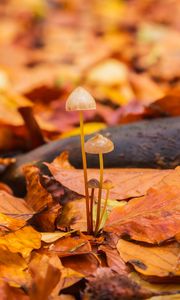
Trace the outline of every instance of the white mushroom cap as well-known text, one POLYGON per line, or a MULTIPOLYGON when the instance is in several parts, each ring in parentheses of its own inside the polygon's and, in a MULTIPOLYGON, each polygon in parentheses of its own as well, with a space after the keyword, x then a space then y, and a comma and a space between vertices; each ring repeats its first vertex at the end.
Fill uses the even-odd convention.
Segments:
POLYGON ((85 149, 86 153, 95 154, 106 153, 110 152, 114 150, 114 145, 112 141, 105 137, 100 134, 97 134, 97 135, 88 140, 85 144, 85 149))
POLYGON ((94 99, 88 91, 81 87, 78 87, 70 94, 66 102, 66 110, 68 111, 91 110, 96 109, 96 103, 94 99))

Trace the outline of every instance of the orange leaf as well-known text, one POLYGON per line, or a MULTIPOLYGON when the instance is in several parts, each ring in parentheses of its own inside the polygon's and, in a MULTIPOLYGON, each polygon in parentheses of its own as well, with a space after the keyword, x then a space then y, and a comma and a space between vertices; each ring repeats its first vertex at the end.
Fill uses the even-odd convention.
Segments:
MULTIPOLYGON (((138 197, 144 195, 149 188, 158 182, 167 175, 173 171, 169 170, 163 170, 141 169, 104 169, 104 180, 110 180, 114 183, 114 188, 110 192, 110 198, 113 199, 120 199, 118 200, 134 197, 138 197)), ((65 169, 61 168, 54 163, 46 164, 51 172, 55 179, 66 187, 72 190, 81 195, 84 195, 84 183, 83 170, 73 169, 65 169)), ((95 169, 88 169, 88 177, 91 178, 99 179, 99 170, 95 169)))
POLYGON ((62 238, 57 241, 49 247, 49 250, 56 253, 59 257, 65 257, 75 255, 88 253, 92 251, 91 246, 87 239, 84 239, 80 237, 76 236, 74 237, 68 237, 62 238))
POLYGON ((116 233, 121 236, 124 235, 129 235, 133 239, 153 243, 159 243, 165 240, 173 237, 180 232, 180 196, 179 192, 180 180, 180 176, 179 167, 173 171, 158 184, 156 185, 148 191, 146 196, 131 200, 128 204, 122 207, 114 208, 110 214, 105 226, 105 231, 116 233))
POLYGON ((5 230, 4 231, 9 229, 14 231, 19 229, 23 227, 26 223, 25 220, 17 219, 10 217, 1 213, 0 214, 0 231, 3 230, 1 231, 5 230))
POLYGON ((6 192, 1 190, 0 193, 0 213, 2 213, 13 218, 18 219, 28 220, 29 219, 33 216, 34 212, 33 211, 27 204, 23 199, 15 197, 6 192))
POLYGON ((53 257, 51 258, 45 255, 41 255, 43 256, 35 256, 35 258, 31 260, 31 261, 29 265, 29 269, 32 276, 32 281, 31 286, 29 291, 30 299, 33 300, 48 300, 51 293, 58 283, 60 279, 61 273, 58 267, 57 265, 57 267, 50 262, 53 260, 53 257))
POLYGON ((0 246, 0 279, 7 282, 11 285, 16 286, 21 286, 27 284, 29 277, 27 273, 25 271, 27 268, 27 264, 22 256, 18 253, 14 253, 10 252, 7 248, 5 248, 2 246, 0 246))
POLYGON ((169 245, 158 247, 160 246, 153 247, 149 247, 143 246, 136 244, 120 239, 117 245, 118 250, 122 259, 126 262, 131 263, 137 271, 145 275, 150 276, 166 277, 167 276, 180 276, 180 261, 179 263, 180 245, 177 243, 173 243, 169 245))
POLYGON ((30 254, 33 249, 39 249, 41 245, 41 234, 35 230, 30 226, 27 226, 23 228, 11 233, 9 233, 0 237, 0 243, 1 247, 3 246, 13 253, 21 253, 23 257, 27 258, 30 254))

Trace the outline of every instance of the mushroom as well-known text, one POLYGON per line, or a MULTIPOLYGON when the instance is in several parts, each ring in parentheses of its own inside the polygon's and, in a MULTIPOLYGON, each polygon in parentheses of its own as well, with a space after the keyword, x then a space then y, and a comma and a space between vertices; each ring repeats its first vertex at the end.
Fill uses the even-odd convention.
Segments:
POLYGON ((95 179, 90 179, 88 182, 88 188, 92 189, 91 190, 90 201, 90 207, 89 205, 90 211, 90 232, 93 232, 93 209, 94 199, 94 195, 95 189, 99 188, 99 181, 95 179))
POLYGON ((85 144, 85 152, 91 154, 98 154, 99 156, 100 172, 99 187, 98 198, 97 213, 95 230, 95 234, 97 234, 100 223, 100 219, 101 201, 102 192, 103 180, 103 167, 104 169, 103 162, 103 154, 106 153, 113 151, 114 147, 114 145, 112 141, 105 137, 100 134, 97 134, 97 135, 88 140, 85 144))
POLYGON ((96 103, 94 99, 89 93, 88 91, 81 87, 78 87, 70 94, 66 102, 66 110, 69 111, 79 111, 80 124, 80 128, 81 146, 82 158, 84 174, 84 183, 85 189, 86 205, 87 225, 87 230, 88 234, 90 231, 90 227, 89 206, 89 199, 88 186, 87 181, 88 183, 87 170, 87 164, 85 151, 84 146, 85 142, 84 141, 84 128, 83 111, 86 110, 91 110, 96 109, 96 103))

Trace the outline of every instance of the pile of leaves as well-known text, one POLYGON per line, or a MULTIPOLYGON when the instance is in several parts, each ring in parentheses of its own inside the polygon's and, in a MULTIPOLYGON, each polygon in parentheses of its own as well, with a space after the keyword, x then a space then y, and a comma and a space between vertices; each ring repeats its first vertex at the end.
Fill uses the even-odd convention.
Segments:
MULTIPOLYGON (((21 154, 53 140, 79 134, 79 121, 76 112, 69 113, 65 111, 65 102, 69 93, 79 84, 88 89, 97 100, 97 110, 85 112, 85 133, 89 134, 108 126, 133 122, 138 120, 169 116, 180 116, 180 84, 179 57, 180 45, 179 38, 180 20, 178 0, 151 0, 147 1, 135 0, 128 1, 118 0, 78 0, 74 1, 58 0, 2 0, 0 6, 0 174, 16 161, 16 154, 21 154)), ((171 170, 143 169, 109 169, 104 171, 104 180, 111 180, 115 186, 110 192, 107 209, 99 235, 95 237, 86 233, 86 212, 82 170, 74 169, 68 161, 67 153, 63 153, 51 163, 43 162, 49 173, 44 172, 32 163, 25 166, 23 172, 26 182, 27 192, 24 198, 17 198, 10 187, 0 180, 0 300, 72 300, 76 299, 93 300, 146 299, 161 300, 180 299, 180 167, 171 170)), ((88 173, 90 179, 99 179, 99 170, 89 168, 88 173)), ((22 190, 20 185, 16 189, 22 190)))
MULTIPOLYGON (((1 299, 44 299, 80 299, 111 299, 166 299, 165 295, 170 299, 178 299, 180 292, 180 196, 179 192, 180 180, 180 171, 179 166, 174 170, 130 169, 109 169, 105 176, 113 181, 115 186, 110 195, 103 229, 98 237, 94 237, 86 234, 86 223, 85 200, 82 187, 83 171, 72 168, 66 159, 67 155, 63 154, 53 162, 47 165, 51 173, 51 176, 44 175, 36 166, 28 165, 23 169, 27 183, 27 194, 25 199, 15 198, 8 187, 4 185, 0 187, 0 228, 1 232, 0 241, 0 276, 1 280, 0 291, 1 299)), ((98 178, 98 170, 89 170, 91 177, 98 178)))

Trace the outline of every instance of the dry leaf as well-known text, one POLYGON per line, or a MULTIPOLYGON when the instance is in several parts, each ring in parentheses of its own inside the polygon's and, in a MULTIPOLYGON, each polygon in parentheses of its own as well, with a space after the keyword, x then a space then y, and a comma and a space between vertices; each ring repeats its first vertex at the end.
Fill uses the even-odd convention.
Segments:
POLYGON ((35 230, 31 226, 27 226, 23 228, 11 233, 6 234, 0 237, 0 243, 1 247, 3 246, 13 253, 21 253, 24 258, 27 258, 30 254, 33 249, 39 249, 41 245, 41 234, 35 230))
POLYGON ((0 191, 0 213, 2 213, 10 217, 17 219, 21 219, 26 220, 30 219, 33 215, 34 213, 33 211, 23 199, 15 197, 4 191, 0 191))
POLYGON ((101 245, 98 249, 98 250, 103 252, 104 254, 105 252, 108 267, 112 268, 110 269, 122 275, 123 274, 128 274, 128 268, 122 259, 119 255, 119 254, 117 250, 112 248, 108 245, 101 245))
POLYGON ((174 237, 180 230, 180 193, 179 195, 180 178, 179 167, 173 171, 147 192, 147 195, 143 197, 132 199, 126 206, 114 208, 110 214, 105 226, 105 231, 113 232, 119 235, 127 235, 136 240, 152 243, 159 243, 167 239, 174 237))
POLYGON ((25 271, 27 268, 27 264, 24 258, 18 253, 14 253, 10 252, 7 248, 2 245, 0 247, 0 276, 1 280, 2 280, 9 283, 10 285, 15 286, 22 286, 27 284, 29 280, 29 275, 25 271))
POLYGON ((120 239, 117 245, 118 250, 122 259, 126 262, 128 262, 134 266, 135 270, 142 274, 149 276, 167 277, 180 276, 180 263, 179 259, 180 251, 180 245, 177 243, 173 243, 169 245, 163 246, 155 246, 149 247, 136 244, 120 239))
POLYGON ((59 268, 54 266, 51 262, 54 259, 44 255, 36 257, 32 259, 29 265, 29 270, 31 274, 32 278, 32 281, 29 293, 30 297, 31 300, 48 300, 50 295, 55 287, 56 287, 60 279, 61 275, 59 268))
POLYGON ((55 253, 60 257, 67 257, 69 256, 82 254, 89 253, 92 251, 91 246, 87 239, 81 238, 81 236, 76 236, 72 237, 67 237, 61 238, 53 243, 49 248, 49 251, 51 251, 55 253))
MULTIPOLYGON (((141 169, 104 169, 104 180, 110 180, 114 183, 114 188, 110 192, 110 199, 118 199, 120 200, 134 197, 138 197, 144 195, 149 188, 158 182, 167 175, 173 171, 169 170, 163 170, 141 169)), ((66 187, 75 192, 81 195, 84 195, 84 183, 83 170, 73 169, 70 170, 66 169, 60 168, 54 163, 49 164, 45 163, 56 180, 66 187)), ((99 170, 93 169, 88 169, 88 177, 90 178, 99 179, 99 170)))
POLYGON ((26 223, 27 222, 23 219, 19 219, 19 218, 17 219, 10 217, 4 214, 0 213, 0 231, 4 231, 9 230, 15 231, 23 227, 26 223))

